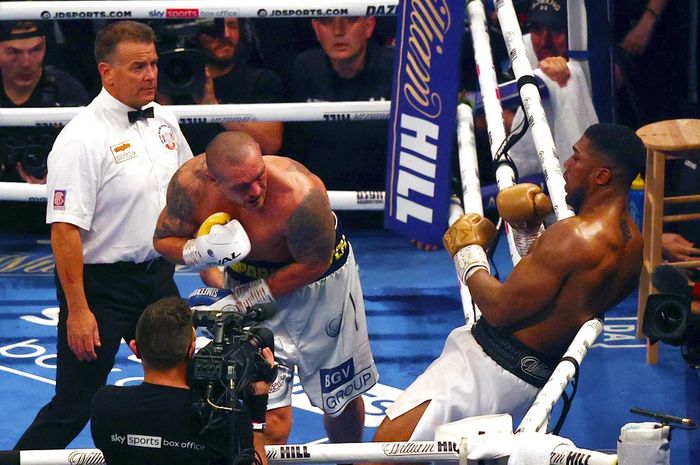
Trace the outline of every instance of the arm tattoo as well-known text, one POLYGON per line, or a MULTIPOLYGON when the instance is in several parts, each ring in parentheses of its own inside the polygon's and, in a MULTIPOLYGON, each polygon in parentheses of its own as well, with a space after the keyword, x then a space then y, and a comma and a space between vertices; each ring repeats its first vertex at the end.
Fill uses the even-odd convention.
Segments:
POLYGON ((193 228, 196 229, 196 222, 194 216, 196 203, 202 196, 200 185, 195 174, 188 170, 179 169, 172 178, 169 184, 167 194, 167 201, 165 209, 165 215, 156 227, 155 236, 157 238, 191 236, 193 232, 193 228))
POLYGON ((306 261, 303 259, 314 259, 327 260, 331 256, 335 240, 335 234, 332 216, 327 196, 317 189, 311 189, 291 217, 289 221, 289 231, 287 239, 290 251, 297 261, 306 261))

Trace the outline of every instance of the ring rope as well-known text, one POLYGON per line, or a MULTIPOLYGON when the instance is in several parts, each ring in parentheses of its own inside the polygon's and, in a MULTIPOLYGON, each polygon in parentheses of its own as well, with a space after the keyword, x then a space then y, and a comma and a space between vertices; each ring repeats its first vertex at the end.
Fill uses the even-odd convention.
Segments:
MULTIPOLYGON (((174 113, 183 124, 202 123, 276 121, 357 121, 388 120, 390 111, 390 101, 344 101, 340 102, 321 102, 246 104, 188 105, 168 105, 166 108, 174 113)), ((61 107, 57 108, 0 108, 0 126, 42 126, 68 123, 84 107, 61 107)))
POLYGON ((525 48, 519 23, 511 0, 494 0, 505 43, 510 57, 513 70, 520 84, 520 94, 526 119, 530 122, 533 139, 536 147, 556 216, 558 220, 574 216, 573 212, 566 203, 565 183, 561 172, 561 168, 557 155, 556 149, 537 86, 534 82, 534 78, 531 66, 526 55, 525 48))
MULTIPOLYGON (((458 152, 461 185, 463 193, 462 204, 464 208, 461 213, 477 213, 482 216, 484 215, 480 183, 478 163, 474 132, 473 114, 470 106, 462 103, 457 106, 457 130, 458 152)), ((467 326, 473 325, 482 314, 473 301, 468 287, 458 279, 462 307, 467 326)), ((449 223, 450 225, 460 217, 450 216, 449 223)))
MULTIPOLYGON (((460 457, 457 445, 446 441, 415 441, 411 442, 385 442, 265 446, 268 463, 273 464, 300 463, 353 463, 372 462, 391 463, 396 462, 457 461, 460 457)), ((78 463, 86 463, 97 465, 105 465, 102 453, 99 449, 60 449, 58 450, 40 450, 10 451, 6 453, 0 453, 0 465, 68 465, 78 463)), ((562 445, 555 448, 547 462, 540 465, 555 465, 563 463, 586 463, 590 465, 617 465, 617 455, 603 453, 571 446, 562 445)))
MULTIPOLYGON (((575 366, 567 360, 561 360, 547 382, 537 395, 532 405, 517 428, 515 432, 538 432, 546 425, 554 406, 561 396, 565 388, 576 372, 575 366)), ((603 329, 602 320, 595 318, 585 323, 579 330, 563 357, 574 359, 580 365, 588 350, 603 329)))
POLYGON ((203 0, 199 1, 187 0, 152 0, 148 1, 134 0, 116 0, 108 2, 91 0, 92 1, 37 1, 33 2, 19 1, 0 2, 0 20, 97 19, 185 19, 227 17, 258 17, 262 18, 291 17, 394 15, 398 0, 345 0, 337 3, 326 0, 286 0, 282 7, 278 0, 238 0, 234 2, 227 0, 203 0))
MULTIPOLYGON (((367 211, 380 210, 384 210, 385 196, 385 191, 328 191, 331 207, 336 210, 362 210, 367 211)), ((0 182, 0 201, 47 202, 47 196, 46 185, 9 182, 0 182)))
MULTIPOLYGON (((487 125, 490 148, 494 163, 498 161, 500 146, 506 138, 506 134, 498 84, 491 51, 490 40, 487 29, 487 20, 484 5, 481 0, 475 0, 468 3, 467 9, 479 82, 487 125)), ((496 181, 499 191, 515 184, 516 175, 511 165, 503 163, 498 163, 496 169, 496 181)), ((518 263, 521 257, 517 250, 512 231, 510 227, 506 225, 505 229, 511 260, 514 266, 518 263)))

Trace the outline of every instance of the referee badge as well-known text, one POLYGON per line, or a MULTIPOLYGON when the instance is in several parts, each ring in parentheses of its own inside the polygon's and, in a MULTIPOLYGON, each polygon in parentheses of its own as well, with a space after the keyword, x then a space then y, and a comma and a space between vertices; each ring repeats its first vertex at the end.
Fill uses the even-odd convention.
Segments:
POLYGON ((65 210, 66 190, 54 190, 53 197, 53 210, 65 210))
POLYGON ((177 146, 175 135, 173 131, 169 126, 165 125, 161 125, 158 131, 160 139, 164 146, 169 150, 176 150, 177 146))

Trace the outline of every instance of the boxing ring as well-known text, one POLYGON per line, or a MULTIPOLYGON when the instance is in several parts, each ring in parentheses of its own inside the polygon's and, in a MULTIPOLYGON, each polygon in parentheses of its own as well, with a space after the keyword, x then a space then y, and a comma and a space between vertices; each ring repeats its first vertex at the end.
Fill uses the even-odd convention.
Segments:
MULTIPOLYGON (((490 463, 538 441, 534 438, 544 437, 554 407, 603 328, 602 321, 595 319, 584 324, 550 378, 515 431, 496 430, 482 434, 467 432, 453 440, 344 444, 304 444, 266 447, 269 463, 281 463, 459 461, 478 460, 490 463)), ((574 215, 565 202, 564 184, 553 140, 542 107, 540 94, 525 55, 520 29, 511 0, 496 0, 495 5, 516 76, 519 93, 538 151, 557 220, 574 215)), ((235 121, 329 121, 345 115, 352 121, 384 120, 389 118, 390 102, 327 102, 320 103, 169 106, 182 123, 217 123, 235 121)), ((484 8, 481 0, 469 0, 468 10, 480 72, 479 79, 489 131, 489 140, 499 189, 514 185, 516 177, 512 164, 508 164, 506 137, 500 110, 500 99, 487 42, 484 8)), ((0 19, 56 19, 89 18, 92 13, 104 13, 111 19, 110 12, 130 12, 129 19, 150 18, 151 11, 192 6, 190 1, 173 0, 165 2, 113 1, 106 8, 103 2, 4 2, 0 4, 0 19)), ((472 109, 461 104, 458 108, 458 143, 464 207, 455 202, 450 208, 450 223, 466 211, 484 214, 474 140, 472 109)), ((342 6, 329 7, 328 1, 293 1, 285 1, 285 11, 293 11, 294 17, 382 14, 395 14, 397 1, 344 1, 342 6)), ((95 449, 73 449, 69 450, 0 452, 0 464, 11 463, 53 465, 80 463, 103 464, 101 452, 95 449)), ((578 448, 568 439, 548 434, 549 441, 540 443, 546 460, 541 463, 585 463, 593 465, 617 464, 617 455, 578 448)), ((80 108, 52 108, 48 109, 0 109, 0 126, 37 126, 67 123, 80 108)), ((381 191, 328 191, 332 208, 340 210, 384 210, 385 193, 381 191)), ((227 16, 250 17, 273 17, 280 9, 276 2, 237 2, 234 8, 229 1, 203 0, 196 5, 201 10, 227 12, 227 16)), ((0 183, 0 200, 46 202, 46 186, 15 183, 0 183)), ((460 293, 467 322, 473 322, 479 315, 474 309, 466 286, 460 286, 460 293)), ((520 258, 512 230, 505 225, 510 255, 514 266, 520 258)))

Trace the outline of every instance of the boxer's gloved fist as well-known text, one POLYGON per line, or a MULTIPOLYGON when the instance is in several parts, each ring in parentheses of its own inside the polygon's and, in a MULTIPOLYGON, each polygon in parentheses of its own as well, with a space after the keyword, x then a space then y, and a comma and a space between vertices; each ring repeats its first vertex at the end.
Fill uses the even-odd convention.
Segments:
POLYGON ((499 192, 496 201, 498 210, 502 219, 507 222, 515 229, 531 229, 540 225, 543 219, 552 209, 552 205, 548 196, 544 194, 539 186, 529 183, 523 183, 508 187, 499 192))
POLYGON ((478 245, 486 249, 496 235, 496 228, 490 220, 475 213, 469 213, 460 217, 456 222, 452 224, 443 237, 443 244, 452 257, 462 248, 469 245, 478 245))
POLYGON ((468 213, 453 223, 443 237, 443 243, 448 253, 453 256, 458 275, 465 284, 471 275, 480 269, 488 270, 488 261, 485 250, 496 235, 497 230, 491 221, 475 213, 468 213))
POLYGON ((524 183, 511 186, 502 190, 498 195, 496 200, 499 213, 503 219, 511 226, 515 245, 520 256, 525 256, 534 242, 544 230, 543 218, 552 211, 552 204, 547 195, 543 193, 539 186, 529 183, 524 183))
POLYGON ((215 213, 207 218, 199 228, 196 238, 188 240, 183 249, 183 259, 186 264, 194 268, 224 265, 238 262, 247 256, 251 248, 250 241, 247 234, 238 220, 231 220, 227 213, 215 213))

